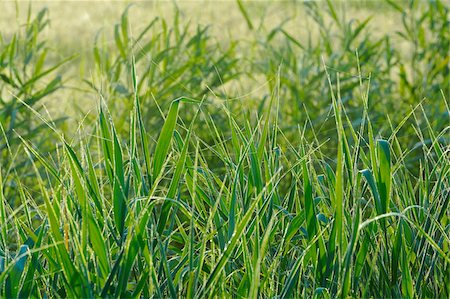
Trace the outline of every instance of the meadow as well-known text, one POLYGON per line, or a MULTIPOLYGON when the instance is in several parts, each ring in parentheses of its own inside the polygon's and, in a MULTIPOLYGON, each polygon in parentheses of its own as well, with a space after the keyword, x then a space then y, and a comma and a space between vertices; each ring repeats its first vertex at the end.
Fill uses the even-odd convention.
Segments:
POLYGON ((446 1, 304 1, 260 2, 240 1, 130 2, 8 1, 0 3, 0 217, 0 298, 445 298, 450 298, 450 3, 446 1))

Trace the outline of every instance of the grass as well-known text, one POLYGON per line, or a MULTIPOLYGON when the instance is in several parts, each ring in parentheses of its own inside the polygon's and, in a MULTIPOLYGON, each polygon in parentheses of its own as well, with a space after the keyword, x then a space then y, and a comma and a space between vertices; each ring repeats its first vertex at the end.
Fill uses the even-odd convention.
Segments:
MULTIPOLYGON (((239 57, 239 41, 230 41, 230 48, 222 48, 202 25, 192 30, 176 18, 170 27, 165 20, 152 22, 134 38, 128 30, 129 11, 125 11, 115 29, 114 47, 99 42, 93 45, 93 77, 79 79, 98 96, 96 113, 81 116, 75 128, 55 120, 36 102, 27 100, 27 95, 57 93, 62 79, 47 93, 48 85, 8 87, 11 78, 20 83, 21 60, 9 58, 1 67, 2 88, 2 112, 12 105, 24 121, 5 133, 13 115, 5 111, 1 120, 3 149, 0 167, 0 296, 9 298, 48 297, 90 298, 95 297, 190 297, 373 298, 449 298, 450 289, 449 212, 450 189, 448 85, 443 84, 449 69, 438 62, 449 61, 441 45, 422 54, 418 43, 412 64, 398 51, 391 63, 378 55, 397 48, 372 39, 363 22, 356 28, 340 16, 330 2, 322 7, 331 19, 323 17, 320 7, 309 7, 323 33, 314 44, 304 45, 280 26, 267 31, 254 18, 243 1, 236 6, 253 35, 246 58, 239 57), (267 95, 256 104, 230 96, 224 90, 231 84, 248 83, 250 77, 267 73, 267 95), (379 107, 403 97, 408 104, 399 104, 400 114, 379 107), (335 38, 325 20, 340 24, 343 36, 335 38), (385 68, 372 76, 362 72, 372 66, 385 68), (429 79, 421 66, 432 67, 436 75, 429 79), (331 57, 318 59, 324 45, 331 57), (416 67, 411 81, 406 73, 409 66, 416 67), (280 54, 287 59, 273 71, 280 54), (392 73, 403 68, 405 73, 397 78, 392 73), (303 100, 303 109, 289 103, 303 100), (354 41, 359 51, 348 51, 354 41), (421 99, 426 93, 434 102, 421 99), (308 64, 297 64, 298 57, 308 64), (297 71, 305 77, 293 76, 297 71)), ((45 54, 39 69, 30 75, 32 83, 60 68, 58 63, 44 71, 45 54)), ((427 19, 437 27, 443 19, 431 18, 426 10, 415 26, 423 25, 427 19)), ((6 41, 0 50, 14 54, 12 43, 6 41)), ((434 6, 441 14, 449 9, 438 1, 434 6)), ((418 15, 421 11, 412 1, 409 9, 418 15)), ((39 30, 34 30, 31 40, 39 41, 39 30)), ((33 51, 47 51, 44 44, 33 51)), ((34 22, 44 21, 45 12, 34 22)), ((408 10, 394 3, 395 9, 408 10)))

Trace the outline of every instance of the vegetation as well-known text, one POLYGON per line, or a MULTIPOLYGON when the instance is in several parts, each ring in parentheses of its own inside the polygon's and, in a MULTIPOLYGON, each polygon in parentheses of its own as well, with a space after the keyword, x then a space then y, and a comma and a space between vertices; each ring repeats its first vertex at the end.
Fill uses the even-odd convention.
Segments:
POLYGON ((131 34, 129 21, 131 6, 113 28, 113 45, 99 32, 92 47, 90 76, 75 78, 80 96, 96 95, 98 102, 96 113, 81 110, 77 120, 52 117, 43 104, 66 91, 64 64, 75 64, 74 58, 51 57, 51 46, 41 35, 49 20, 45 9, 33 19, 30 12, 25 26, 14 35, 0 38, 0 296, 9 298, 48 297, 90 298, 95 297, 183 297, 379 298, 448 298, 450 294, 450 180, 449 33, 448 6, 441 2, 387 2, 381 7, 404 22, 396 33, 412 51, 401 49, 391 35, 373 36, 369 18, 361 21, 348 20, 331 1, 303 4, 317 30, 304 41, 285 28, 287 23, 267 24, 255 17, 246 2, 237 1, 236 8, 250 33, 248 38, 220 42, 205 26, 183 23, 178 9, 173 20, 154 19, 137 34, 131 34), (230 91, 246 84, 253 87, 262 76, 267 83, 262 94, 250 93, 243 97, 230 91))

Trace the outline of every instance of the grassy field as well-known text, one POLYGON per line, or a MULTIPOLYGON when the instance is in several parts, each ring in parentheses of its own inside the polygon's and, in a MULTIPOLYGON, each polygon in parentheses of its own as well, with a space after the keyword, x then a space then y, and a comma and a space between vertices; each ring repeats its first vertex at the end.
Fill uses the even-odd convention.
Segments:
POLYGON ((180 297, 185 298, 450 298, 450 26, 448 1, 405 1, 209 2, 127 2, 7 1, 0 5, 0 298, 180 297))

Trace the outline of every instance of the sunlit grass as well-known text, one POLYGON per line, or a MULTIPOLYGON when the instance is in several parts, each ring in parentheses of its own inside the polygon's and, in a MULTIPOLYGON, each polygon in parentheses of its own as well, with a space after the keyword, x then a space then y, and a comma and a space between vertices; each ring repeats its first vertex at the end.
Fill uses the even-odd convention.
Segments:
POLYGON ((245 2, 237 2, 242 20, 251 32, 246 40, 231 40, 225 48, 205 26, 184 24, 180 18, 149 20, 142 31, 132 32, 130 11, 124 12, 114 30, 114 43, 110 44, 98 37, 92 47, 92 75, 76 79, 86 96, 96 96, 96 110, 67 123, 51 117, 40 102, 64 88, 60 65, 75 61, 69 58, 53 64, 47 58, 48 47, 40 35, 47 24, 47 11, 43 11, 12 39, 2 39, 0 51, 1 97, 0 108, 0 296, 10 298, 175 297, 314 298, 448 298, 450 294, 449 208, 450 194, 450 171, 448 86, 440 86, 448 77, 448 58, 444 15, 449 9, 439 1, 429 5, 438 18, 412 4, 408 7, 393 6, 410 18, 403 31, 406 42, 418 42, 412 62, 389 43, 389 36, 372 38, 366 22, 355 24, 341 16, 331 2, 306 4, 322 33, 317 42, 308 43, 289 34, 281 24, 272 29, 259 26, 245 2), (229 85, 250 83, 256 75, 267 79, 255 106, 256 92, 241 97, 228 89, 229 85), (442 28, 426 35, 409 28, 442 28), (426 49, 427 39, 437 47, 426 49), (416 65, 411 74, 405 68, 416 65))

